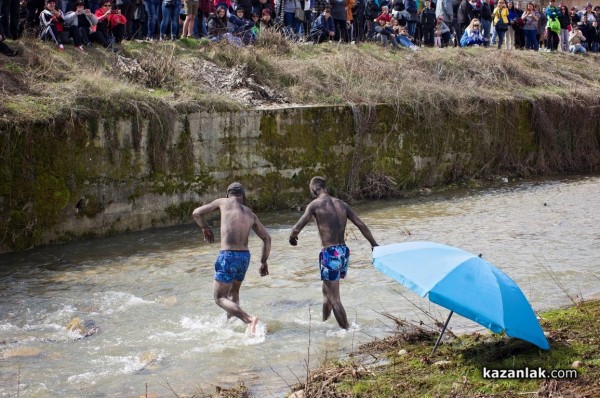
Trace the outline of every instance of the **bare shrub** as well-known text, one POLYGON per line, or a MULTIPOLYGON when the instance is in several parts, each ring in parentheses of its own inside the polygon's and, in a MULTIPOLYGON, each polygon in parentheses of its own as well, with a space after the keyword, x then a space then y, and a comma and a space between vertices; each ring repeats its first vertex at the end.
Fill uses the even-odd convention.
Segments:
POLYGON ((271 28, 261 29, 255 44, 257 47, 261 47, 267 49, 271 51, 277 55, 286 54, 290 52, 290 42, 282 35, 280 31, 273 27, 271 28))
POLYGON ((155 88, 161 88, 172 89, 175 85, 177 74, 177 47, 170 43, 161 45, 140 51, 135 55, 140 66, 146 73, 146 78, 145 83, 148 87, 155 88))

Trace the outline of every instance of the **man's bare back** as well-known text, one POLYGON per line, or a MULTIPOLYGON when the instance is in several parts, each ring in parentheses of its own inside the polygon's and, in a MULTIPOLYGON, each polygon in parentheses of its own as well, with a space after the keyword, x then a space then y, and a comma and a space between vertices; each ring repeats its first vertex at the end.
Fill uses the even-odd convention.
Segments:
POLYGON ((245 198, 245 191, 242 185, 238 183, 232 183, 228 188, 226 198, 217 199, 194 210, 193 216, 197 224, 204 230, 204 240, 210 243, 214 243, 214 235, 205 218, 206 215, 216 210, 220 210, 221 228, 221 251, 215 265, 215 278, 213 295, 216 303, 228 313, 228 317, 235 316, 247 324, 249 334, 253 336, 258 321, 258 317, 248 315, 239 305, 239 290, 244 279, 251 255, 248 251, 248 241, 251 228, 263 242, 261 261, 259 272, 261 276, 269 275, 267 262, 271 245, 271 239, 266 229, 255 214, 247 207, 243 205, 245 198))
POLYGON ((247 250, 250 231, 258 221, 256 215, 247 207, 241 204, 234 198, 217 199, 215 203, 220 211, 220 222, 221 228, 220 232, 221 238, 220 246, 222 250, 247 250))
POLYGON ((345 244, 345 230, 348 219, 358 227, 363 236, 370 242, 372 246, 377 246, 376 242, 368 228, 346 203, 329 195, 327 191, 325 179, 321 177, 313 177, 309 186, 313 200, 307 207, 304 213, 292 229, 289 240, 291 245, 296 246, 299 234, 309 221, 314 217, 318 228, 323 248, 319 257, 321 279, 323 283, 323 321, 328 320, 332 310, 340 327, 348 330, 349 325, 345 311, 340 299, 339 288, 339 278, 345 279, 350 253, 345 244))
POLYGON ((326 196, 317 198, 310 203, 307 209, 314 217, 316 222, 323 247, 327 247, 345 243, 345 231, 347 220, 347 211, 348 207, 345 202, 328 195, 326 196))

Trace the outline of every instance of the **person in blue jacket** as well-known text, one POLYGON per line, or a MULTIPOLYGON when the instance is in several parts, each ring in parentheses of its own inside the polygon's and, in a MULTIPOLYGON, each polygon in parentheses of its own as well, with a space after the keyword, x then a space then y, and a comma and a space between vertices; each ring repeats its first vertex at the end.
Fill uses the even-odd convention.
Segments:
POLYGON ((465 30, 461 38, 460 43, 460 47, 479 46, 484 44, 483 37, 481 33, 480 27, 480 21, 475 18, 471 20, 469 26, 465 30))
POLYGON ((313 23, 310 34, 313 41, 317 44, 328 40, 332 40, 335 35, 335 28, 334 21, 331 15, 331 9, 328 7, 326 7, 323 12, 313 23))

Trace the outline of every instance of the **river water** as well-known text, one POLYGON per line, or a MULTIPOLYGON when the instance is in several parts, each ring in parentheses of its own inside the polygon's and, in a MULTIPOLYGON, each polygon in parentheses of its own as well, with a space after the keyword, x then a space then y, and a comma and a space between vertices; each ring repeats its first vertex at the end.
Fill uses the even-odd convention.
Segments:
MULTIPOLYGON (((261 240, 253 236, 250 243, 253 259, 241 292, 242 308, 261 318, 256 337, 245 337, 245 325, 237 320, 229 321, 212 300, 212 267, 219 245, 203 243, 200 229, 192 225, 129 234, 0 256, 0 397, 123 397, 193 395, 214 392, 214 385, 229 387, 242 380, 257 397, 280 397, 305 376, 307 364, 312 369, 326 358, 343 357, 362 343, 387 336, 394 331, 394 323, 380 314, 385 312, 414 322, 428 318, 410 303, 409 299, 442 321, 448 313, 411 292, 372 268, 370 246, 354 226, 349 226, 347 242, 353 252, 348 278, 341 283, 341 297, 352 325, 349 331, 340 330, 333 318, 321 323, 321 285, 316 264, 319 244, 315 223, 310 223, 300 235, 298 247, 292 248, 287 241, 289 230, 301 214, 293 211, 259 215, 272 235, 273 250, 269 260, 271 276, 261 278, 258 273, 261 240), (85 339, 65 327, 74 316, 94 321, 100 332, 85 339)), ((458 246, 479 254, 500 268, 518 283, 536 311, 571 303, 568 295, 586 298, 600 293, 600 176, 583 176, 558 180, 520 182, 493 189, 457 192, 408 200, 371 202, 353 207, 369 226, 380 245, 418 239, 458 246)), ((455 330, 484 330, 470 321, 455 315, 449 327, 455 330)))

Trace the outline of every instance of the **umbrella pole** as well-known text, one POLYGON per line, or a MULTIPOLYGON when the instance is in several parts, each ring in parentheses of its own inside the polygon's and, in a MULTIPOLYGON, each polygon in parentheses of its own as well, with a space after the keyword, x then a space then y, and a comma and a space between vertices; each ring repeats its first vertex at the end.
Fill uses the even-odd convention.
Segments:
POLYGON ((433 350, 430 355, 433 355, 435 352, 439 344, 451 318, 453 314, 453 311, 450 311, 449 315, 441 331, 440 335, 439 335, 434 347, 433 350))

